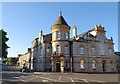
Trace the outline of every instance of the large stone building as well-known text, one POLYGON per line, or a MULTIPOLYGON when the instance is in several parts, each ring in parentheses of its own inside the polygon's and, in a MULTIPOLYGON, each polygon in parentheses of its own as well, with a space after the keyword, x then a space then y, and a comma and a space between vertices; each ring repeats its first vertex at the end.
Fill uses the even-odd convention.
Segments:
POLYGON ((54 25, 51 27, 52 33, 44 35, 41 29, 39 36, 40 37, 36 38, 32 41, 32 45, 31 49, 29 49, 28 53, 24 54, 19 57, 20 59, 19 64, 21 65, 19 66, 25 65, 29 67, 31 70, 38 71, 44 71, 63 72, 69 71, 76 72, 117 72, 116 63, 117 58, 116 57, 114 53, 114 45, 112 37, 109 40, 106 36, 106 33, 105 28, 100 25, 100 24, 95 26, 95 27, 83 33, 78 35, 76 26, 73 27, 73 37, 70 38, 70 30, 71 28, 67 23, 63 17, 61 13, 54 25), (26 62, 28 64, 24 64, 22 60, 24 60, 24 63, 26 58, 23 57, 27 57, 29 58, 28 62, 26 62))

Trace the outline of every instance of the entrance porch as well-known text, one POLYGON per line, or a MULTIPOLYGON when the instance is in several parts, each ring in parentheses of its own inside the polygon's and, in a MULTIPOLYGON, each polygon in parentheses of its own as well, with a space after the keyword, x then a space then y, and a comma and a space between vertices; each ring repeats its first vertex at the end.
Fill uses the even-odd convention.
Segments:
POLYGON ((52 66, 52 72, 64 72, 64 59, 65 59, 64 55, 60 54, 53 54, 52 56, 51 54, 52 66))

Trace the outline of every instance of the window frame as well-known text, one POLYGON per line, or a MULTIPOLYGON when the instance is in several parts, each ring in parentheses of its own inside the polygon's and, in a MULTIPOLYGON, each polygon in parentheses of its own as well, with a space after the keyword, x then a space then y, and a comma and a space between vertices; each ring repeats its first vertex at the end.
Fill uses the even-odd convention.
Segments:
POLYGON ((60 54, 61 53, 61 49, 60 45, 57 45, 56 48, 56 53, 60 54))
POLYGON ((80 60, 80 69, 85 69, 85 60, 81 59, 83 60, 80 60))
POLYGON ((65 54, 68 54, 68 49, 69 49, 67 45, 66 45, 64 49, 65 49, 65 54))
POLYGON ((65 33, 65 39, 69 39, 69 34, 66 30, 65 33))
POLYGON ((92 60, 92 68, 95 69, 97 68, 97 64, 96 60, 92 60))
POLYGON ((84 46, 80 46, 79 49, 81 55, 84 54, 84 46))
POLYGON ((90 50, 91 55, 95 55, 95 48, 96 47, 92 46, 91 45, 90 50))
POLYGON ((60 31, 56 31, 56 39, 60 39, 60 31))

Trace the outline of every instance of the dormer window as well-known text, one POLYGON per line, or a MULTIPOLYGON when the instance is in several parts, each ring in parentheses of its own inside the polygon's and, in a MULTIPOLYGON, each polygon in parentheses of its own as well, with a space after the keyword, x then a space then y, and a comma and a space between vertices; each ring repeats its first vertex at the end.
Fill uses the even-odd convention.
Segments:
POLYGON ((60 39, 60 31, 56 31, 56 39, 60 39))

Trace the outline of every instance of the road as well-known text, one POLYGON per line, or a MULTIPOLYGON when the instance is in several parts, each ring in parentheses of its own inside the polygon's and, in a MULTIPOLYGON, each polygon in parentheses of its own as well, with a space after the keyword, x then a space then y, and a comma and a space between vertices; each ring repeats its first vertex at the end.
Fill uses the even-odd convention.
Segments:
POLYGON ((3 83, 1 84, 45 84, 43 83, 48 84, 119 84, 118 81, 118 74, 95 74, 79 73, 56 73, 40 72, 36 72, 32 73, 34 72, 25 73, 17 71, 8 70, 7 72, 7 70, 5 71, 0 72, 2 73, 2 79, 3 83))

